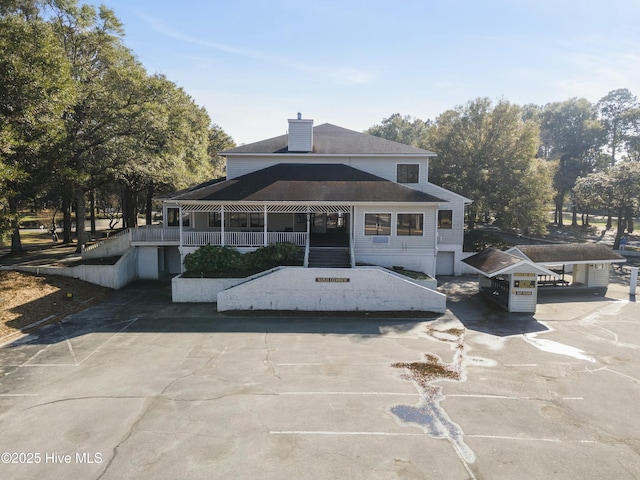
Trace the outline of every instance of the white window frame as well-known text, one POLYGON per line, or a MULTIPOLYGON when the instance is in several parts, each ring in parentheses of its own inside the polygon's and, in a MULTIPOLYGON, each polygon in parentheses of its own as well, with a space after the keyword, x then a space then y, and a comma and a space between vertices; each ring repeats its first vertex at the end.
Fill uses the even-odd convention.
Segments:
POLYGON ((418 212, 412 211, 406 212, 396 212, 396 218, 394 223, 393 223, 395 231, 395 237, 414 237, 418 238, 425 237, 427 232, 426 223, 425 221, 426 217, 426 213, 422 211, 423 212, 418 212), (418 235, 400 235, 398 232, 398 223, 400 215, 422 215, 422 234, 418 235))
POLYGON ((421 163, 419 162, 397 162, 395 168, 395 175, 396 183, 410 185, 415 185, 420 184, 420 177, 421 163), (416 182, 400 182, 399 176, 398 173, 398 169, 400 165, 417 165, 418 167, 418 177, 416 182))
POLYGON ((367 238, 380 237, 391 237, 393 234, 393 224, 394 226, 393 219, 394 217, 393 212, 385 211, 367 211, 363 213, 363 221, 362 228, 363 236, 367 238), (367 235, 366 230, 366 215, 390 215, 389 235, 383 234, 367 235))

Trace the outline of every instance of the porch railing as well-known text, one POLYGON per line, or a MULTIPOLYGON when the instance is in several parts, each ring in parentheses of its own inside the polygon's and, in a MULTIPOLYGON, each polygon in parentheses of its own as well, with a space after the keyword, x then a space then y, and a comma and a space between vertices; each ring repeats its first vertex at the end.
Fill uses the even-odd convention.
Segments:
POLYGON ((174 242, 179 241, 180 237, 179 227, 146 226, 130 229, 129 228, 132 242, 174 242))
MULTIPOLYGON (((266 243, 265 242, 265 231, 251 232, 243 232, 225 231, 224 236, 224 245, 233 246, 258 247, 273 243, 291 242, 304 247, 307 237, 307 232, 267 232, 266 243)), ((129 229, 130 241, 134 243, 162 243, 167 242, 176 243, 180 242, 180 232, 179 227, 147 226, 138 228, 129 229)), ((187 230, 183 230, 183 245, 187 246, 222 245, 222 232, 187 230)))

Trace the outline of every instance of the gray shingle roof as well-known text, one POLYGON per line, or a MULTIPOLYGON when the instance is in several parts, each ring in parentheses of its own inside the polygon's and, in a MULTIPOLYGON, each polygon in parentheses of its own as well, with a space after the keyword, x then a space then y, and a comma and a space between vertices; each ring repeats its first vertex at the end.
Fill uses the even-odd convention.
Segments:
POLYGON ((491 247, 470 257, 462 260, 465 263, 479 271, 483 272, 486 276, 490 276, 507 268, 525 262, 525 260, 510 254, 491 247))
POLYGON ((584 244, 572 243, 570 244, 536 245, 520 245, 515 247, 535 263, 546 264, 558 263, 587 262, 622 262, 627 260, 609 247, 601 244, 584 244))
POLYGON ((431 195, 382 178, 343 164, 279 164, 229 180, 179 192, 166 198, 176 200, 243 201, 273 202, 286 201, 309 202, 386 202, 409 203, 446 203, 446 201, 431 195))
MULTIPOLYGON (((341 155, 357 155, 361 154, 380 155, 435 155, 433 152, 419 148, 391 141, 378 137, 350 130, 327 123, 313 127, 313 154, 341 155)), ((244 145, 223 151, 219 155, 248 154, 288 154, 288 135, 282 135, 273 138, 244 145)))

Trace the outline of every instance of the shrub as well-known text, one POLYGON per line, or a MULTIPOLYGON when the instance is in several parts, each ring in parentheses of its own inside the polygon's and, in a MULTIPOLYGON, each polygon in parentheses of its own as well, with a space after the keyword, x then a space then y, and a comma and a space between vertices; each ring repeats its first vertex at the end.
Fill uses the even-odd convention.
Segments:
POLYGON ((283 265, 301 265, 303 260, 302 249, 293 243, 280 243, 268 245, 250 253, 242 254, 232 247, 223 247, 207 245, 185 256, 184 264, 187 275, 218 275, 223 273, 238 274, 249 274, 283 265))
POLYGON ((218 271, 224 271, 245 270, 243 255, 235 249, 231 247, 222 247, 207 245, 199 248, 194 252, 186 255, 184 262, 185 269, 189 273, 197 274, 202 273, 212 273, 218 271))
POLYGON ((283 265, 300 265, 303 260, 303 256, 302 249, 294 243, 287 242, 270 244, 246 255, 249 268, 253 270, 264 270, 283 265))

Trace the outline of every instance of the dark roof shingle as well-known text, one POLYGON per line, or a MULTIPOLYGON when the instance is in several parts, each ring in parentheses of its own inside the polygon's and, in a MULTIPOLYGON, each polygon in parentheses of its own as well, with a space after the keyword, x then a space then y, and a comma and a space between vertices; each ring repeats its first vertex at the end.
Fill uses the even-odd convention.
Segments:
POLYGON ((491 247, 472 256, 462 260, 465 263, 489 276, 490 276, 509 267, 525 262, 525 260, 505 252, 504 252, 491 247))
POLYGON ((562 263, 598 261, 608 262, 612 261, 616 262, 626 260, 622 256, 613 251, 610 247, 600 244, 587 244, 571 243, 569 244, 537 245, 518 245, 516 248, 529 258, 532 262, 545 264, 554 263, 562 263))
POLYGON ((446 203, 446 201, 431 195, 382 178, 343 164, 279 164, 229 180, 183 191, 166 197, 175 200, 242 201, 269 202, 273 201, 324 202, 386 202, 409 203, 446 203))
MULTIPOLYGON (((313 154, 341 155, 339 154, 350 155, 366 154, 375 155, 435 155, 433 152, 419 148, 407 145, 325 123, 313 128, 313 154)), ((288 137, 287 134, 221 151, 219 155, 248 154, 288 154, 288 137)))

